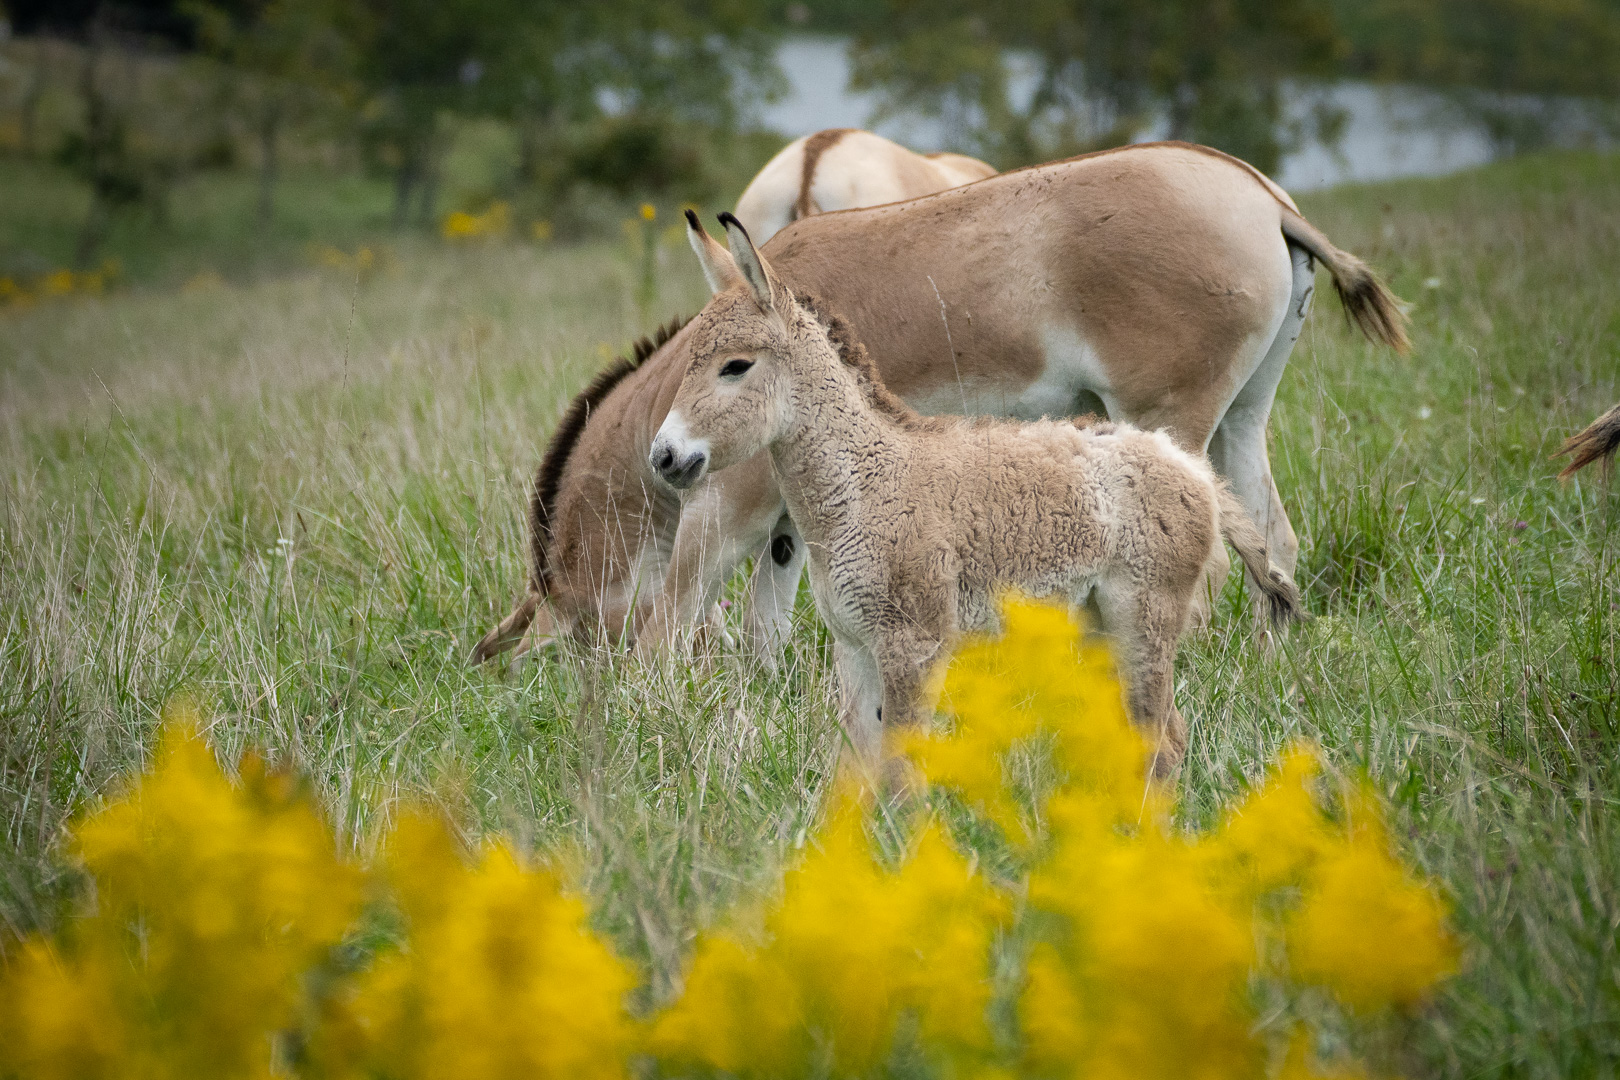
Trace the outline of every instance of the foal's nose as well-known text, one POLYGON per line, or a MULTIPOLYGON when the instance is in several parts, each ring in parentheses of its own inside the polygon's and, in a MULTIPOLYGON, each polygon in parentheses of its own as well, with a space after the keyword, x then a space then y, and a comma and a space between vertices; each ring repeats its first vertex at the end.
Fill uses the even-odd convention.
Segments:
POLYGON ((664 439, 660 438, 654 442, 649 455, 649 463, 664 481, 677 488, 685 488, 696 482, 706 470, 709 459, 706 449, 692 449, 683 451, 664 439))

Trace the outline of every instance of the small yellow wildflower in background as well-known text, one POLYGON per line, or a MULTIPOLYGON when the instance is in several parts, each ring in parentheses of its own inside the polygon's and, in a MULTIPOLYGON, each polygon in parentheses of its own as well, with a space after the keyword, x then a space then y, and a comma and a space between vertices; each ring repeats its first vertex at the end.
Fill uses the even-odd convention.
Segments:
POLYGON ((647 222, 651 222, 655 221, 657 214, 656 207, 650 203, 642 203, 639 209, 640 215, 643 220, 647 222))
POLYGON ((445 240, 453 242, 495 239, 506 235, 510 226, 510 206, 506 201, 494 201, 483 213, 474 214, 463 211, 455 211, 447 215, 441 223, 441 235, 445 240))
POLYGON ((289 776, 268 773, 256 757, 244 760, 240 787, 227 782, 196 732, 196 709, 177 706, 157 751, 153 770, 120 799, 80 823, 73 850, 96 882, 94 911, 71 920, 56 943, 31 939, 0 979, 0 1045, 7 1046, 8 1065, 21 1077, 110 1077, 269 1076, 274 1059, 273 1036, 294 1024, 304 991, 299 979, 339 940, 358 912, 361 898, 359 873, 336 859, 331 835, 289 776))
POLYGON ((489 844, 475 867, 468 867, 444 824, 434 816, 410 814, 397 827, 386 850, 386 873, 409 928, 404 947, 382 954, 349 992, 334 1003, 313 1052, 332 1076, 411 1078, 620 1078, 636 1043, 622 1001, 636 982, 629 968, 589 931, 586 904, 562 893, 554 875, 524 866, 505 843, 489 844))
POLYGON ((122 269, 121 261, 115 258, 107 258, 97 269, 79 272, 64 268, 54 270, 38 276, 29 283, 9 275, 0 277, 0 309, 29 307, 38 301, 77 295, 99 295, 120 276, 122 269))
POLYGON ((378 271, 386 269, 392 255, 386 248, 375 249, 369 246, 361 246, 351 254, 338 247, 321 244, 313 249, 312 258, 320 266, 341 272, 362 282, 368 282, 378 271))
POLYGON ((74 273, 68 269, 58 269, 47 274, 40 280, 38 291, 41 296, 47 298, 65 295, 74 291, 74 273))

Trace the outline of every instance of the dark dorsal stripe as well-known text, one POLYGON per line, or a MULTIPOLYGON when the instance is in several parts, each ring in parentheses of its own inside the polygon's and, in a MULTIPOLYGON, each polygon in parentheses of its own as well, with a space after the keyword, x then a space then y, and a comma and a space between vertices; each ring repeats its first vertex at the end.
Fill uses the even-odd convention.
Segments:
POLYGON ((801 170, 801 181, 799 194, 794 206, 794 220, 807 217, 816 212, 811 203, 811 190, 815 173, 822 155, 845 136, 856 129, 846 128, 835 128, 819 131, 809 136, 804 143, 801 170))
POLYGON ((617 385, 641 366, 645 360, 672 338, 690 320, 678 318, 659 328, 651 338, 642 338, 636 342, 629 357, 620 357, 598 373, 567 407, 548 444, 536 474, 529 507, 531 570, 531 590, 542 596, 548 595, 550 585, 548 550, 552 540, 552 521, 564 471, 572 451, 588 423, 591 414, 617 385))

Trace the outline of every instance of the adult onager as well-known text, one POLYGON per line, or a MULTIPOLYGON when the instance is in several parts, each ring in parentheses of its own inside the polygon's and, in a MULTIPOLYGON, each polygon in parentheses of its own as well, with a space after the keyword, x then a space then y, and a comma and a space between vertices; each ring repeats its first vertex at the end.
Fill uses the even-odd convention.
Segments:
POLYGON ((952 153, 919 154, 880 136, 860 129, 826 129, 792 141, 769 161, 744 190, 734 212, 760 244, 792 222, 818 213, 872 206, 916 198, 995 175, 995 168, 974 158, 952 153))
POLYGON ((1291 580, 1267 560, 1263 538, 1208 466, 1163 435, 1111 423, 1023 422, 977 418, 923 418, 884 389, 876 367, 842 321, 809 297, 783 288, 733 215, 723 213, 731 252, 714 243, 688 210, 689 237, 716 294, 693 321, 686 371, 649 451, 650 465, 677 489, 764 452, 793 522, 807 545, 815 606, 835 638, 846 728, 855 747, 870 756, 878 748, 881 727, 924 720, 925 682, 962 633, 994 628, 998 594, 1009 588, 1081 603, 1094 594, 1122 667, 1133 719, 1147 730, 1160 776, 1180 763, 1187 732, 1172 699, 1174 659, 1200 582, 1224 536, 1237 550, 1278 620, 1297 613, 1298 594, 1291 580))
MULTIPOLYGON (((1205 452, 1266 536, 1272 560, 1291 573, 1298 543, 1271 479, 1265 429, 1275 391, 1314 292, 1313 258, 1326 265, 1349 316, 1370 338, 1406 348, 1399 303, 1364 263, 1338 248, 1299 215, 1283 192, 1246 164, 1207 148, 1168 143, 1136 146, 1012 172, 908 202, 811 216, 791 224, 762 249, 786 287, 818 296, 846 319, 873 354, 888 388, 922 413, 963 412, 1034 418, 1094 412, 1169 434, 1184 450, 1205 452)), ((715 473, 681 497, 651 469, 645 457, 690 360, 690 326, 606 371, 571 406, 544 455, 530 507, 532 563, 528 597, 476 647, 477 661, 523 640, 527 649, 557 633, 605 628, 610 634, 663 640, 697 621, 741 561, 758 554, 747 629, 768 657, 785 632, 804 557, 764 456, 715 473)))

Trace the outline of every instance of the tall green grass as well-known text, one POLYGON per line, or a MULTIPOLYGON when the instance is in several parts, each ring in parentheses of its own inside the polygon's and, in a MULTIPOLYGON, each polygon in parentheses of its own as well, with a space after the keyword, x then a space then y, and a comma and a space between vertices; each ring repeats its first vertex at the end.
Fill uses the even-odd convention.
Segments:
MULTIPOLYGON (((160 704, 183 689, 203 696, 222 756, 259 744, 307 774, 347 843, 362 850, 403 800, 432 799, 472 838, 498 828, 525 844, 579 849, 599 922, 664 992, 695 929, 793 853, 818 809, 838 743, 825 647, 806 604, 783 672, 773 675, 725 654, 649 668, 583 650, 514 669, 466 669, 469 646, 507 607, 523 582, 522 489, 564 401, 638 331, 632 253, 603 245, 568 249, 405 250, 392 271, 368 281, 316 271, 247 285, 55 303, 0 318, 0 924, 13 933, 57 918, 70 873, 51 855, 65 819, 110 791, 149 753, 160 704)), ((1620 158, 1563 154, 1519 160, 1454 178, 1342 189, 1305 200, 1305 212, 1339 244, 1371 260, 1414 305, 1414 355, 1400 359, 1354 338, 1325 299, 1301 339, 1273 416, 1272 463, 1303 544, 1299 576, 1317 617, 1265 655, 1253 649, 1234 585, 1215 628, 1184 648, 1177 696, 1193 727, 1181 805, 1189 825, 1254 778, 1288 738, 1316 738, 1338 771, 1367 771, 1394 808, 1415 860, 1444 882, 1467 943, 1467 968, 1426 1011, 1377 1024, 1373 1060, 1416 1076, 1603 1076, 1620 1057, 1620 849, 1616 654, 1620 501, 1597 473, 1560 485, 1546 455, 1620 393, 1620 158)), ((694 311, 704 296, 696 268, 671 249, 658 316, 694 311)))

